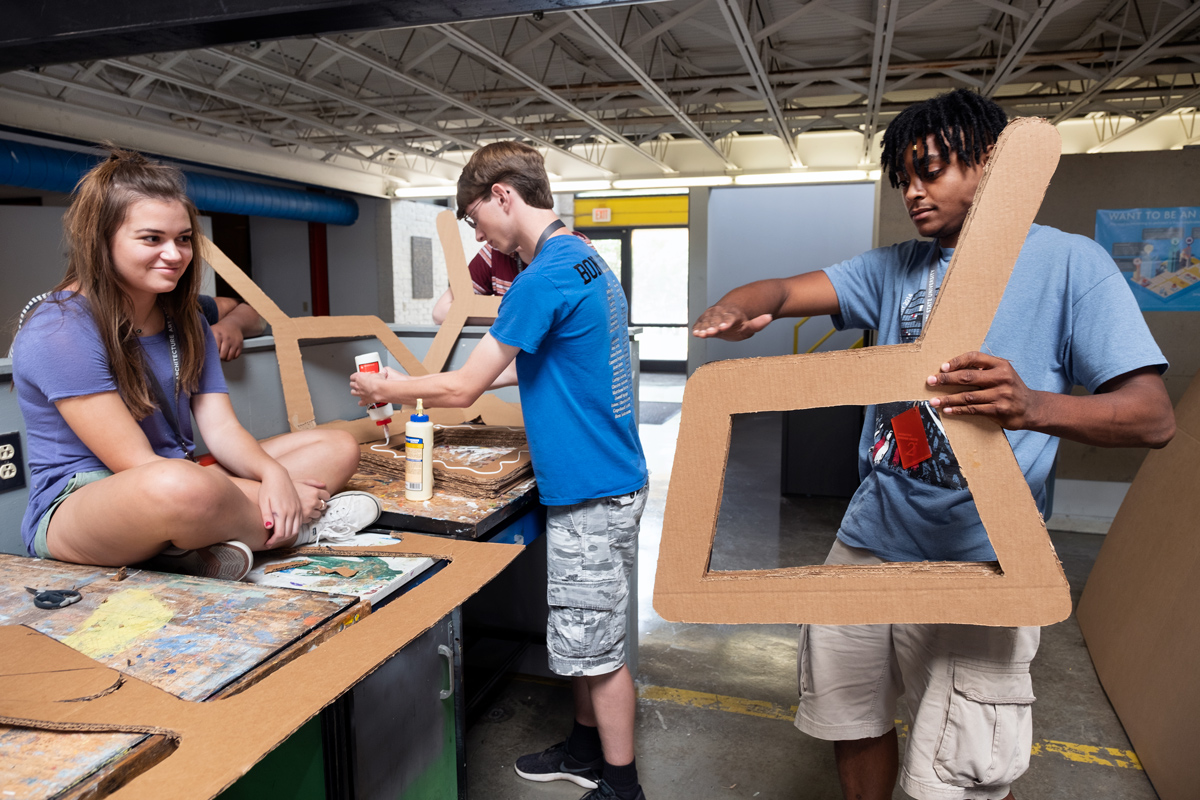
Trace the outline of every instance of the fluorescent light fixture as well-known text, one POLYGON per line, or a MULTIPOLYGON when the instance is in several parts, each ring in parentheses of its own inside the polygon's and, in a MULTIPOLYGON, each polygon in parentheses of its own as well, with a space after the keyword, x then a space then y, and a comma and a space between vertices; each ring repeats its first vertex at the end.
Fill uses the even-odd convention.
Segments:
POLYGON ((622 197, 645 196, 664 196, 687 195, 689 190, 685 188, 656 189, 610 190, 577 193, 576 198, 581 199, 596 199, 622 197))
POLYGON ((602 191, 611 188, 611 181, 607 180, 580 180, 576 181, 569 181, 551 182, 551 193, 572 193, 590 191, 602 191))
POLYGON ((450 197, 454 196, 457 191, 457 185, 443 185, 439 186, 397 187, 391 193, 393 197, 402 199, 407 198, 427 198, 450 197))
POLYGON ((617 189, 652 189, 701 186, 719 186, 733 184, 733 178, 723 175, 715 175, 713 176, 701 176, 647 179, 617 179, 612 182, 612 188, 617 189))
POLYGON ((827 170, 781 173, 745 174, 737 176, 733 181, 738 185, 762 185, 785 184, 856 182, 878 180, 880 174, 878 170, 827 170))

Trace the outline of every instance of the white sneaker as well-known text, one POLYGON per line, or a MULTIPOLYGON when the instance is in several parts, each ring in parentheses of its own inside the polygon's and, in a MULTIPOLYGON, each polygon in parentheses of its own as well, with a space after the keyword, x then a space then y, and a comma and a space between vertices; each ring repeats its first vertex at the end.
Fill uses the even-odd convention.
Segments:
POLYGON ((193 550, 186 550, 172 546, 145 563, 151 569, 179 574, 235 581, 241 581, 253 566, 253 555, 251 549, 241 541, 232 540, 193 550))
POLYGON ((346 491, 331 497, 324 512, 318 520, 305 524, 301 529, 294 546, 317 545, 323 539, 334 542, 348 541, 355 535, 378 520, 383 511, 381 502, 374 495, 360 491, 346 491))

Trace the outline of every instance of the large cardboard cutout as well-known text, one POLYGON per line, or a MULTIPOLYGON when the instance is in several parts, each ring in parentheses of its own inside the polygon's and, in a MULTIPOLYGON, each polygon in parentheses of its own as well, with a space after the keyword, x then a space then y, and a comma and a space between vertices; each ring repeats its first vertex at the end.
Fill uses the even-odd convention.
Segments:
POLYGON ((716 362, 700 367, 686 385, 677 449, 667 501, 654 599, 655 609, 667 620, 718 623, 967 623, 1008 626, 1049 624, 1067 618, 1071 608, 1068 585, 1035 503, 1002 430, 992 421, 943 415, 942 422, 999 561, 999 568, 985 563, 928 563, 869 566, 815 566, 773 570, 713 572, 709 570, 734 414, 929 399, 946 391, 927 387, 925 380, 951 358, 980 348, 1062 149, 1057 131, 1043 119, 1014 120, 1001 135, 980 184, 927 327, 915 343, 830 353, 716 362))
POLYGON ((349 555, 424 556, 451 560, 448 566, 425 582, 233 697, 204 702, 189 702, 112 669, 44 635, 21 626, 0 626, 0 724, 63 731, 114 731, 164 734, 178 743, 177 750, 110 796, 116 800, 206 799, 216 796, 322 709, 455 608, 496 575, 521 551, 522 547, 404 534, 402 541, 384 548, 333 548, 321 551, 349 555))
POLYGON ((1177 434, 1167 447, 1149 454, 1137 474, 1108 532, 1079 603, 1077 618, 1102 685, 1158 795, 1164 800, 1195 798, 1200 783, 1200 759, 1196 759, 1195 720, 1200 708, 1200 681, 1196 680, 1200 654, 1200 542, 1196 528, 1200 513, 1200 379, 1194 378, 1176 410, 1177 434))
MULTIPOLYGON (((418 376, 442 371, 468 317, 495 317, 500 298, 475 296, 471 288, 469 272, 453 212, 446 211, 438 216, 438 231, 447 262, 454 294, 454 302, 424 361, 420 362, 380 318, 373 316, 290 317, 230 259, 208 239, 202 243, 207 263, 271 325, 282 384, 289 427, 292 431, 321 427, 349 428, 361 442, 379 438, 377 427, 365 418, 351 422, 335 421, 318 425, 303 368, 300 343, 354 337, 374 336, 383 344, 407 374, 418 376)), ((457 424, 480 417, 489 425, 523 425, 520 404, 506 402, 492 394, 486 393, 467 409, 434 409, 429 413, 437 423, 457 424)))

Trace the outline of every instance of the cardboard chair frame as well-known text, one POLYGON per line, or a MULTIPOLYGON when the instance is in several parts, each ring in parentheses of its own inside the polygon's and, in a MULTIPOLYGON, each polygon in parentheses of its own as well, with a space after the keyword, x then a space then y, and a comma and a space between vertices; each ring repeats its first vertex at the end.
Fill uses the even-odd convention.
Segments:
MULTIPOLYGON (((376 337, 409 375, 418 376, 443 371, 469 317, 495 318, 501 298, 474 295, 467 263, 453 212, 447 210, 437 216, 437 229, 445 257, 454 299, 446 320, 437 333, 424 361, 419 361, 382 320, 375 316, 290 317, 230 259, 208 239, 202 242, 207 263, 271 325, 290 431, 322 427, 350 428, 361 442, 379 436, 370 420, 317 424, 301 356, 301 342, 316 342, 342 338, 376 337)), ((491 425, 521 426, 523 422, 519 404, 507 402, 486 392, 467 409, 436 409, 432 415, 441 424, 457 424, 479 417, 491 425)))
POLYGON ((1000 626, 1045 625, 1065 619, 1071 611, 1069 588, 1039 512, 1002 429, 991 420, 943 414, 942 422, 1000 564, 972 563, 892 563, 875 566, 817 566, 751 571, 711 571, 710 566, 734 414, 928 399, 948 391, 926 386, 926 378, 952 357, 980 349, 1059 158, 1061 145, 1057 131, 1042 119, 1026 118, 1013 121, 1003 132, 988 163, 925 331, 915 343, 828 353, 714 362, 699 368, 686 385, 679 436, 666 507, 653 606, 667 620, 715 623, 968 623, 1000 626))

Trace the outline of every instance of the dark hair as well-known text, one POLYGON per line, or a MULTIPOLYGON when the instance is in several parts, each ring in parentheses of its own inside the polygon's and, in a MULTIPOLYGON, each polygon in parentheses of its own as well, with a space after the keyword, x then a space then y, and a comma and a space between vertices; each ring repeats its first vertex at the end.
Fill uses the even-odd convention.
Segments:
POLYGON ((512 186, 527 205, 536 208, 553 209, 553 201, 542 155, 535 148, 516 142, 505 141, 489 144, 474 153, 460 175, 457 185, 457 219, 463 219, 469 207, 489 192, 494 184, 502 182, 512 186))
POLYGON ((135 202, 150 200, 180 203, 186 211, 192 231, 192 262, 172 291, 158 295, 163 312, 173 321, 179 336, 180 385, 189 392, 196 389, 206 353, 197 300, 201 281, 202 239, 197 211, 185 192, 185 179, 180 169, 148 160, 139 153, 108 146, 110 156, 87 172, 78 183, 63 221, 68 250, 68 267, 65 276, 53 291, 84 295, 99 331, 120 396, 136 420, 146 417, 157 408, 146 382, 143 354, 131 316, 131 305, 112 260, 111 241, 135 202))
MULTIPOLYGON (((909 147, 924 143, 929 135, 933 135, 943 156, 953 152, 964 166, 970 167, 981 161, 989 146, 995 142, 1008 122, 1006 113, 993 101, 967 89, 957 89, 908 107, 889 124, 884 133, 880 167, 886 170, 892 187, 899 187, 902 177, 906 177, 905 156, 909 147)), ((929 153, 914 155, 914 168, 922 179, 928 179, 929 153)))

